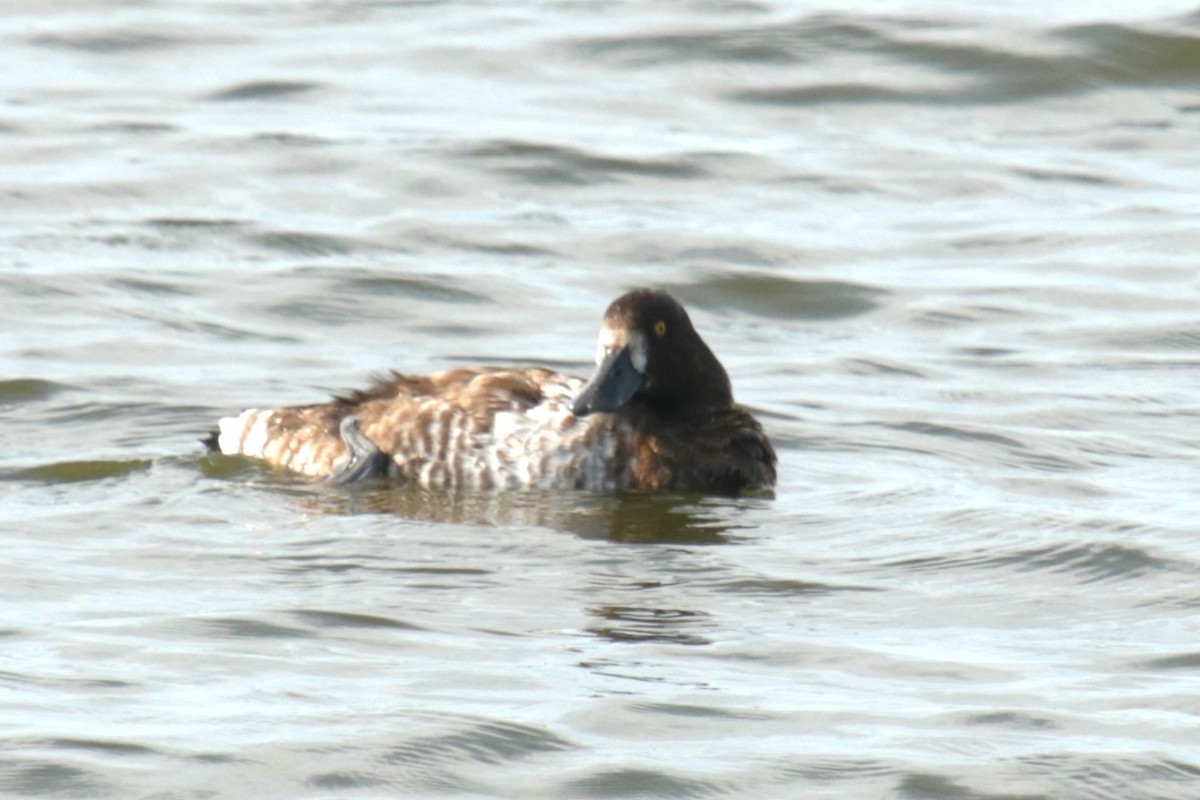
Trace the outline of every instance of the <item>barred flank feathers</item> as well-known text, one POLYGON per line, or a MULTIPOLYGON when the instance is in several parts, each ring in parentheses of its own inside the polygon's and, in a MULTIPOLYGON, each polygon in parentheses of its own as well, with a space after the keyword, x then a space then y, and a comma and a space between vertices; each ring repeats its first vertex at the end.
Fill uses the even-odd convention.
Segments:
POLYGON ((631 430, 625 422, 605 414, 577 420, 570 412, 570 403, 583 382, 542 368, 506 369, 461 369, 415 377, 392 373, 367 389, 337 396, 328 404, 276 409, 248 409, 236 417, 223 418, 213 443, 225 454, 242 454, 311 477, 328 477, 348 453, 337 431, 342 418, 353 413, 363 434, 392 459, 394 474, 429 488, 449 489, 544 488, 616 489, 629 487, 631 430), (624 463, 612 459, 617 453, 625 454, 624 463))

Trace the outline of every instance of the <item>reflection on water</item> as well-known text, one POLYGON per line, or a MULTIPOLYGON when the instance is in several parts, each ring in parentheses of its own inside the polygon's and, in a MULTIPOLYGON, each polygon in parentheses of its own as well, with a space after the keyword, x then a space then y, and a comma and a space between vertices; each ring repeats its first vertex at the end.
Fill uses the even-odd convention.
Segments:
POLYGON ((738 508, 761 507, 765 500, 738 500, 690 495, 638 493, 610 494, 530 491, 510 492, 440 492, 413 485, 382 485, 378 483, 341 490, 313 484, 282 488, 296 497, 307 510, 333 514, 391 514, 405 520, 500 527, 540 527, 574 534, 584 538, 647 544, 721 544, 736 540, 738 508))
POLYGON ((707 621, 708 615, 703 612, 678 609, 604 606, 588 609, 599 620, 589 628, 590 632, 614 642, 654 642, 685 645, 706 645, 712 642, 695 631, 716 627, 707 621))

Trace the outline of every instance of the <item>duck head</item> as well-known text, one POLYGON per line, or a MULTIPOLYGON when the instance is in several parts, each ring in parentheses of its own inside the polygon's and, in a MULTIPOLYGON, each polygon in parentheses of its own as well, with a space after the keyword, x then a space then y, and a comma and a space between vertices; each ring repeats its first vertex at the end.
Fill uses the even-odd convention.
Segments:
POLYGON ((732 393, 727 373, 693 327, 685 309, 666 292, 648 289, 638 289, 622 295, 607 308, 600 331, 595 371, 576 399, 572 411, 577 418, 599 412, 615 412, 634 404, 642 405, 665 419, 687 418, 732 406, 732 393))

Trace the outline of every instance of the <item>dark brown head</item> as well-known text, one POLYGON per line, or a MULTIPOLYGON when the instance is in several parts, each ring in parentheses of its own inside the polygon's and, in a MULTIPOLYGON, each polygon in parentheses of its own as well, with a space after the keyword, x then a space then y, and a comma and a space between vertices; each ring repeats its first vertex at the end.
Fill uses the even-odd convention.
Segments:
POLYGON ((723 367, 694 329, 684 308, 665 292, 639 288, 621 296, 610 305, 605 314, 599 338, 595 372, 575 401, 573 412, 577 417, 596 412, 611 412, 632 404, 641 404, 665 420, 682 420, 729 408, 733 403, 730 381, 723 367))

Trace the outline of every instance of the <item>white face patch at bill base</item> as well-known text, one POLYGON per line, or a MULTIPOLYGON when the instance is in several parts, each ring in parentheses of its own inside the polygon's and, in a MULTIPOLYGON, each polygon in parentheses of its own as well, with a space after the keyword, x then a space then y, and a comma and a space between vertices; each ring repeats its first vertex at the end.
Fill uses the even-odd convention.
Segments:
POLYGON ((634 330, 627 333, 627 346, 629 350, 631 361, 634 367, 639 373, 644 374, 647 366, 647 354, 646 341, 644 335, 639 331, 634 330))
POLYGON ((602 326, 599 334, 595 362, 598 366, 609 352, 620 348, 625 345, 626 341, 625 331, 621 329, 611 327, 606 321, 602 326))
POLYGON ((646 342, 645 337, 640 331, 614 328, 606 323, 601 328, 595 360, 595 364, 600 364, 611 353, 624 347, 628 348, 630 355, 631 363, 638 372, 644 374, 647 362, 646 342))

